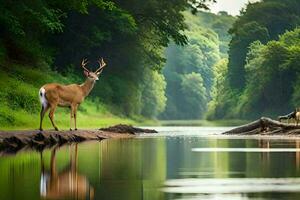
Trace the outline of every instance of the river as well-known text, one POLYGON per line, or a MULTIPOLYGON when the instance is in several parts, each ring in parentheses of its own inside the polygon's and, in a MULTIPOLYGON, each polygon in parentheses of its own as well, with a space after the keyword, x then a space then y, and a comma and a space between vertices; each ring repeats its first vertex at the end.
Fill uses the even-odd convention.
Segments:
POLYGON ((229 129, 224 127, 157 127, 159 134, 143 135, 130 139, 112 139, 99 142, 87 142, 48 149, 41 152, 25 150, 13 155, 1 154, 0 161, 0 200, 79 199, 119 200, 194 200, 198 199, 231 200, 246 200, 300 199, 300 140, 290 139, 247 139, 236 137, 224 137, 219 134, 229 129))

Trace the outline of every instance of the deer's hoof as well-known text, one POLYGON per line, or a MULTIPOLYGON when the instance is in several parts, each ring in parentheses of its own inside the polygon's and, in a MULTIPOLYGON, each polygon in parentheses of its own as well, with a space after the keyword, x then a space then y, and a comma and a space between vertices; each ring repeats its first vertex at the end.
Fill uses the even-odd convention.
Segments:
POLYGON ((75 128, 75 132, 76 131, 79 129, 75 128))
POLYGON ((55 131, 59 131, 60 130, 56 127, 55 126, 55 131))
POLYGON ((68 130, 72 131, 74 129, 71 128, 68 130))

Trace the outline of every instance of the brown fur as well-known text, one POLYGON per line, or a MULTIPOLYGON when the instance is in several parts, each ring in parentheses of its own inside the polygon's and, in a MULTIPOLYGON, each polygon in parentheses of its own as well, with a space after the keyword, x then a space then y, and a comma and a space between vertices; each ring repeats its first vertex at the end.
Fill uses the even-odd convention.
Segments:
POLYGON ((83 67, 85 71, 85 74, 87 78, 83 84, 79 85, 77 84, 63 85, 55 83, 46 84, 41 88, 45 89, 45 97, 47 101, 47 104, 44 108, 43 104, 40 114, 40 130, 42 130, 42 123, 45 114, 50 108, 49 117, 54 128, 58 131, 58 129, 54 122, 54 114, 57 106, 62 107, 70 107, 71 111, 70 131, 72 128, 72 120, 74 117, 75 130, 77 130, 76 118, 77 110, 78 106, 83 102, 85 98, 90 92, 92 90, 96 80, 98 80, 98 77, 101 73, 104 66, 106 65, 102 58, 101 63, 99 60, 100 68, 94 72, 89 71, 83 66, 87 63, 82 62, 83 67))

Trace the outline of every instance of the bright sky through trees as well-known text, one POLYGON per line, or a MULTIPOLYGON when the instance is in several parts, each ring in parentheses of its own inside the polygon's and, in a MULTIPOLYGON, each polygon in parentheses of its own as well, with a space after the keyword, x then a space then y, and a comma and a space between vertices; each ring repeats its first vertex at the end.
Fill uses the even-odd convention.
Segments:
POLYGON ((255 2, 260 0, 217 0, 217 3, 215 3, 210 6, 211 10, 211 12, 216 13, 217 13, 220 11, 225 11, 232 15, 237 15, 239 14, 241 9, 245 7, 245 5, 249 2, 255 2))

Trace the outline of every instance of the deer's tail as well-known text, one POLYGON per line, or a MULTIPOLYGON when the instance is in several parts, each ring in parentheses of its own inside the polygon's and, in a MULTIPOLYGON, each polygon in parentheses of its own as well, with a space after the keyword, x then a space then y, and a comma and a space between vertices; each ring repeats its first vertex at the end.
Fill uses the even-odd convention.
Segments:
POLYGON ((40 87, 39 93, 40 101, 43 108, 44 109, 48 106, 48 102, 45 95, 46 93, 46 91, 44 87, 42 87, 41 89, 40 87))

